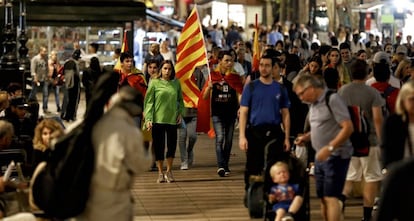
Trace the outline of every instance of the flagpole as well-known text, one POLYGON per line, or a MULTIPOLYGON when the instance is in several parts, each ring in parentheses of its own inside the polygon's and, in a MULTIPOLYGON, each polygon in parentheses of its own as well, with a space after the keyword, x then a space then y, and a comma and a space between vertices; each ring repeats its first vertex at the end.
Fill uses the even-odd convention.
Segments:
MULTIPOLYGON (((202 38, 204 46, 204 50, 205 56, 207 60, 206 62, 208 71, 208 79, 210 82, 211 78, 210 73, 210 68, 208 54, 206 44, 205 45, 204 32, 202 35, 202 38)), ((197 4, 194 5, 196 16, 197 14, 197 18, 200 19, 198 12, 197 5, 197 4)), ((203 30, 201 22, 199 22, 199 27, 201 31, 203 30)))

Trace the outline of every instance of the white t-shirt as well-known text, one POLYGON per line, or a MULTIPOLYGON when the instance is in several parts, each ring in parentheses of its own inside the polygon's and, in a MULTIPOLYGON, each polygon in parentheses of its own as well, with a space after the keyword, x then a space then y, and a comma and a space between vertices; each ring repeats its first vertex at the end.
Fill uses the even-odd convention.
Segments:
MULTIPOLYGON (((395 76, 391 75, 389 80, 388 83, 392 86, 396 88, 401 88, 401 81, 397 78, 395 76)), ((374 83, 376 83, 376 79, 373 77, 372 77, 365 81, 366 85, 370 86, 374 83)))
POLYGON ((245 74, 244 68, 243 67, 239 62, 235 62, 233 68, 240 76, 244 76, 245 74))

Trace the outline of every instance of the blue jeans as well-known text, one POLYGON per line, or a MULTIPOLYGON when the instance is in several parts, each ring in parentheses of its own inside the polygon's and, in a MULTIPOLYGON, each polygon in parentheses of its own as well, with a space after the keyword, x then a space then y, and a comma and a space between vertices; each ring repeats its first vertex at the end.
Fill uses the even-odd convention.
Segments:
POLYGON ((58 110, 62 109, 60 107, 60 99, 59 94, 60 90, 60 86, 56 86, 51 88, 54 90, 55 101, 57 109, 58 110))
POLYGON ((233 134, 234 130, 235 118, 233 119, 225 119, 218 116, 212 116, 213 124, 214 129, 216 134, 216 150, 217 164, 218 168, 223 168, 227 171, 229 171, 229 160, 231 152, 232 146, 233 134))
POLYGON ((185 162, 186 161, 190 166, 193 162, 194 157, 194 153, 193 148, 197 140, 196 126, 197 122, 197 117, 184 117, 183 119, 185 122, 186 128, 180 128, 178 131, 179 134, 178 139, 179 149, 180 147, 181 162, 185 162), (188 146, 187 143, 187 137, 188 139, 188 146))
POLYGON ((39 86, 37 85, 35 84, 37 83, 32 82, 32 88, 31 92, 29 96, 29 100, 37 100, 37 98, 36 96, 39 89, 40 88, 42 88, 42 97, 43 95, 42 102, 43 102, 42 105, 43 110, 47 110, 48 108, 48 104, 49 90, 50 82, 48 81, 42 81, 44 82, 39 82, 39 86))

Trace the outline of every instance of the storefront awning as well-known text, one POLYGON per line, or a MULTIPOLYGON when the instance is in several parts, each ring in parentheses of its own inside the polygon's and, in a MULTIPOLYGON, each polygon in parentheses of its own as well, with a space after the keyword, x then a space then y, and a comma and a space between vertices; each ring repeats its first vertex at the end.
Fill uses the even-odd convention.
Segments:
MULTIPOLYGON (((29 1, 26 1, 27 25, 32 26, 124 26, 125 22, 128 22, 145 18, 146 13, 145 11, 146 7, 143 2, 130 0, 33 0, 29 1)), ((14 20, 18 23, 19 9, 19 1, 13 1, 14 20)), ((0 16, 4 16, 4 7, 0 7, 0 16)))
POLYGON ((167 24, 171 26, 180 28, 181 29, 184 27, 185 23, 178 21, 162 15, 153 11, 149 9, 146 10, 147 18, 152 20, 155 21, 162 23, 167 24))

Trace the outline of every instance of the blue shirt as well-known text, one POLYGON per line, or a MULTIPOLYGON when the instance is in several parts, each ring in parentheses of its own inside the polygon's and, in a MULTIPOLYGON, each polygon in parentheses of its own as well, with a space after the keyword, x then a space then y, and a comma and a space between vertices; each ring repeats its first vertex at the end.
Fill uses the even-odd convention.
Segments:
POLYGON ((282 122, 281 109, 290 107, 290 102, 288 96, 287 90, 279 82, 274 81, 270 84, 264 84, 258 79, 245 86, 242 96, 241 101, 241 105, 249 108, 250 115, 248 121, 252 126, 269 125, 278 125, 282 122))

